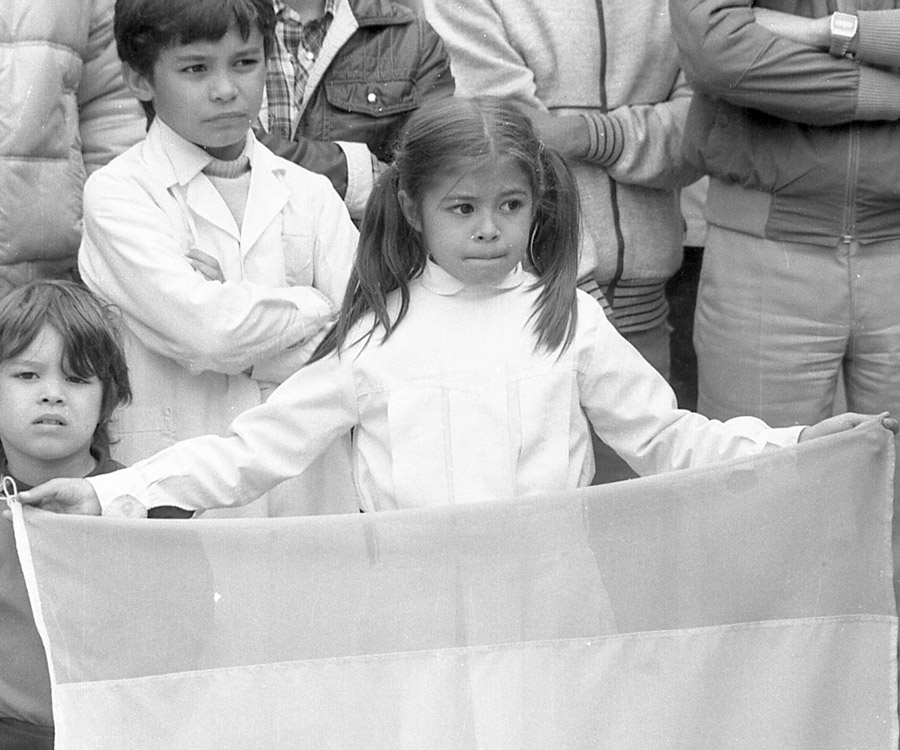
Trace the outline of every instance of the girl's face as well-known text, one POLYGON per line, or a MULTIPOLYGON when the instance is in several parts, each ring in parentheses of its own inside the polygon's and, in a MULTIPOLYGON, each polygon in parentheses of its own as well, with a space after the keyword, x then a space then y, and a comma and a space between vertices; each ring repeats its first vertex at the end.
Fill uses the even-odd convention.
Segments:
POLYGON ((63 364, 64 342, 56 328, 45 325, 30 345, 16 357, 0 362, 0 441, 6 456, 10 473, 25 483, 35 484, 57 477, 79 477, 87 475, 94 468, 94 460, 90 454, 90 446, 100 417, 103 387, 98 377, 80 378, 67 371, 63 364))
POLYGON ((436 179, 416 204, 401 190, 400 199, 405 215, 415 229, 420 232, 429 255, 444 270, 463 283, 476 285, 497 283, 525 258, 533 213, 533 198, 529 181, 524 171, 510 158, 501 158, 482 163, 473 161, 436 179))

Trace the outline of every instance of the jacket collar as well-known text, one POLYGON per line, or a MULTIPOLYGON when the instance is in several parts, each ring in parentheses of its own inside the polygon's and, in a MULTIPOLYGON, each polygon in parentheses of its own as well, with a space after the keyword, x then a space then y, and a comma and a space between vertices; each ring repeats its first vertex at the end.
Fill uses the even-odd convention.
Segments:
POLYGON ((521 264, 517 264, 508 275, 494 284, 484 285, 467 285, 448 273, 432 260, 427 260, 421 279, 424 287, 433 293, 443 296, 454 296, 464 292, 478 296, 487 296, 499 291, 505 291, 519 287, 528 277, 521 264))
MULTIPOLYGON (((326 0, 322 16, 329 14, 334 15, 334 10, 337 5, 343 2, 343 0, 326 0)), ((273 5, 274 3, 276 14, 277 15, 290 9, 290 6, 283 0, 274 0, 273 5)))
POLYGON ((392 0, 338 0, 338 4, 344 6, 352 12, 360 27, 383 25, 402 25, 412 23, 415 19, 415 13, 410 9, 392 0))
POLYGON ((184 139, 156 116, 149 130, 144 145, 144 156, 150 170, 162 180, 164 185, 187 210, 202 217, 234 237, 246 252, 252 246, 286 204, 290 197, 281 177, 290 165, 260 144, 249 129, 243 152, 250 159, 251 175, 247 204, 248 208, 242 228, 238 228, 224 201, 207 178, 199 179, 203 169, 214 160, 205 150, 184 139), (172 191, 176 185, 182 189, 172 191))
MULTIPOLYGON (((204 168, 214 160, 212 156, 198 146, 188 141, 173 130, 157 116, 151 125, 146 138, 144 148, 145 159, 156 174, 162 175, 167 188, 177 184, 183 186, 187 185, 201 173, 204 168)), ((260 147, 253 133, 249 130, 242 154, 248 156, 252 169, 279 172, 285 172, 283 162, 266 149, 260 147)))

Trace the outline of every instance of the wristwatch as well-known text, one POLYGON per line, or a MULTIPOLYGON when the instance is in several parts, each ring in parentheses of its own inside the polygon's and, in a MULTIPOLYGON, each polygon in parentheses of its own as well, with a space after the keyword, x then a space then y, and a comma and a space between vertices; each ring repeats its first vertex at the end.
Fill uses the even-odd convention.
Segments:
POLYGON ((830 26, 830 45, 829 50, 830 54, 839 57, 849 56, 848 54, 850 45, 857 33, 858 27, 858 19, 856 15, 848 14, 839 12, 835 12, 831 17, 830 26))

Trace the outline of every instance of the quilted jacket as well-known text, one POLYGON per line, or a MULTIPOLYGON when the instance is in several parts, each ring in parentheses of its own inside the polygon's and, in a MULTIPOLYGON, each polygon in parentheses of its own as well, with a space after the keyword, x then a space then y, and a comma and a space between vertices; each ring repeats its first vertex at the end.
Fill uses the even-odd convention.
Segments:
POLYGON ((328 176, 351 210, 351 215, 358 216, 371 187, 372 156, 384 164, 390 161, 394 140, 409 115, 425 101, 452 95, 455 91, 449 57, 441 39, 428 23, 407 6, 393 0, 344 0, 339 5, 320 54, 307 82, 302 109, 291 140, 257 131, 257 137, 274 152, 308 169, 328 176))
POLYGON ((87 175, 145 135, 145 119, 136 100, 128 92, 121 77, 112 31, 114 0, 3 0, 0 16, 0 293, 33 278, 71 276, 81 235, 82 190, 87 175))

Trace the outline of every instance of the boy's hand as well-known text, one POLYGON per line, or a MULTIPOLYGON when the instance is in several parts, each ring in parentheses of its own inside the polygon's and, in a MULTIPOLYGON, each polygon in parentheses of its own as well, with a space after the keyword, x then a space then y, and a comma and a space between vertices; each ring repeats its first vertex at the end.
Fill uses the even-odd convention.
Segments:
POLYGON ((101 508, 99 500, 90 483, 83 479, 64 478, 66 479, 53 479, 30 490, 19 492, 18 499, 24 505, 34 506, 57 513, 89 515, 101 515, 101 508))
POLYGON ((896 435, 900 427, 900 423, 886 412, 879 415, 872 415, 852 413, 848 412, 828 418, 816 424, 808 426, 801 431, 798 442, 802 442, 851 429, 865 422, 876 419, 880 419, 883 426, 896 435))
POLYGON ((225 280, 224 275, 216 258, 196 248, 192 248, 187 252, 186 256, 193 268, 208 280, 223 283, 225 280))

